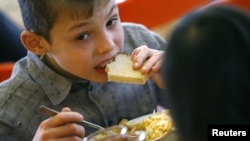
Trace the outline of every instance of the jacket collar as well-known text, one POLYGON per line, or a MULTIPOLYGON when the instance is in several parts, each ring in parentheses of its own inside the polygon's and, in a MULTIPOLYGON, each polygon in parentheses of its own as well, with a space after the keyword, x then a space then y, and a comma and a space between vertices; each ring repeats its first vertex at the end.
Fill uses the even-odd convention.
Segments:
POLYGON ((58 74, 48 67, 42 62, 38 56, 30 52, 28 52, 28 70, 32 78, 37 82, 40 87, 42 87, 44 91, 49 98, 51 102, 55 105, 57 105, 61 103, 68 95, 72 85, 73 81, 58 74))

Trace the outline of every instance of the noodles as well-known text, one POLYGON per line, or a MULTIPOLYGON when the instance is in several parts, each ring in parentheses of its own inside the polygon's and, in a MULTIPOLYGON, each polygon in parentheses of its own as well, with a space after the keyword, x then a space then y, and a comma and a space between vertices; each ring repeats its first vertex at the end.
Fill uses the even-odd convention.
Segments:
MULTIPOLYGON (((168 115, 166 109, 165 111, 158 113, 154 113, 148 117, 144 119, 140 122, 136 124, 135 124, 131 127, 130 125, 130 132, 133 132, 137 130, 142 130, 146 131, 146 140, 149 141, 154 140, 161 137, 165 135, 171 131, 173 127, 173 122, 170 116, 168 115)), ((129 122, 125 119, 120 122, 120 125, 126 125, 127 122, 129 122)))

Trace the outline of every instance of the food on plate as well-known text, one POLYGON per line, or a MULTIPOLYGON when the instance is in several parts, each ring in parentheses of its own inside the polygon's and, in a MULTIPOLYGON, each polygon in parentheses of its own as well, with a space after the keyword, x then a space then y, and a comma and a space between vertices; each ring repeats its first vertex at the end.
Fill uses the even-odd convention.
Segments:
POLYGON ((123 119, 120 123, 120 125, 124 125, 128 127, 130 132, 133 132, 137 130, 142 130, 146 132, 146 140, 149 141, 156 140, 166 135, 171 131, 172 131, 174 126, 173 122, 171 118, 167 112, 168 112, 167 110, 163 110, 162 112, 155 113, 141 117, 140 118, 129 121, 127 119, 123 119))
POLYGON ((105 71, 108 73, 108 81, 115 82, 127 83, 140 84, 145 84, 145 83, 148 78, 148 76, 144 74, 141 74, 141 72, 136 70, 133 70, 132 65, 133 63, 131 59, 131 55, 127 54, 119 53, 111 63, 107 64, 105 71))

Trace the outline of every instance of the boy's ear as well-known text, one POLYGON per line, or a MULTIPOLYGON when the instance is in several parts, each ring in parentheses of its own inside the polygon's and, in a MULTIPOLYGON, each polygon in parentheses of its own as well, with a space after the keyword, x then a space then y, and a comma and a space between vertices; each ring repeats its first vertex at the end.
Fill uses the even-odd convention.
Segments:
POLYGON ((32 32, 28 31, 23 31, 21 34, 21 40, 26 49, 34 53, 35 54, 39 55, 43 55, 47 53, 47 48, 44 46, 42 46, 43 37, 32 32))

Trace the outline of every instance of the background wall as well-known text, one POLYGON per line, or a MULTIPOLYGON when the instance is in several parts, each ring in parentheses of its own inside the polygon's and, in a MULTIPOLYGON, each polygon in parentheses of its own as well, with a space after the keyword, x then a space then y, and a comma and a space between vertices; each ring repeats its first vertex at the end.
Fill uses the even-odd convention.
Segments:
POLYGON ((157 33, 166 38, 168 38, 169 35, 176 24, 180 19, 180 18, 188 12, 193 10, 211 1, 212 0, 126 0, 123 2, 118 4, 120 12, 121 20, 124 21, 130 21, 143 24, 157 33))
MULTIPOLYGON (((118 1, 122 1, 118 3, 118 4, 122 21, 126 21, 139 23, 143 24, 163 37, 168 38, 171 32, 174 27, 178 22, 182 16, 186 14, 186 12, 190 11, 212 0, 116 0, 118 1)), ((17 23, 18 26, 23 27, 21 16, 17 0, 0 0, 0 11, 2 11, 12 20, 17 23)))
POLYGON ((18 4, 17 0, 0 0, 0 11, 1 11, 7 15, 10 19, 17 23, 17 25, 21 27, 22 29, 23 27, 20 11, 18 5, 18 4))

